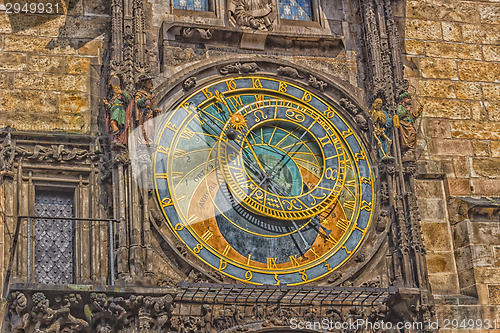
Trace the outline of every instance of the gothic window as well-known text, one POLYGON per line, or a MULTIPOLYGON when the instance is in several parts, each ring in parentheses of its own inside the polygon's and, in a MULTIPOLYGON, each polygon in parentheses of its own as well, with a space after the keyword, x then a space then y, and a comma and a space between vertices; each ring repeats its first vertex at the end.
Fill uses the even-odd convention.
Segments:
POLYGON ((211 10, 209 0, 174 0, 174 8, 177 9, 189 10, 204 11, 209 11, 211 10))
POLYGON ((43 191, 36 191, 35 200, 35 215, 42 218, 35 220, 35 241, 34 245, 35 255, 35 282, 45 284, 64 284, 73 283, 74 269, 74 231, 73 220, 69 219, 74 217, 74 204, 73 193, 69 192, 43 191))
POLYGON ((306 21, 313 21, 312 0, 278 0, 279 4, 280 18, 283 19, 295 20, 306 21))

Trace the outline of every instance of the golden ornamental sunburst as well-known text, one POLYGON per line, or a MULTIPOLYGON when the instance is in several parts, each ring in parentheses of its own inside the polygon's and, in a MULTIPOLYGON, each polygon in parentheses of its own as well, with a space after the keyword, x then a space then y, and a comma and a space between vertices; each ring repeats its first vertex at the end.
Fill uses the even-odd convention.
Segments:
POLYGON ((230 126, 238 131, 240 131, 246 126, 246 122, 244 117, 240 114, 238 114, 236 113, 231 116, 229 120, 230 126))

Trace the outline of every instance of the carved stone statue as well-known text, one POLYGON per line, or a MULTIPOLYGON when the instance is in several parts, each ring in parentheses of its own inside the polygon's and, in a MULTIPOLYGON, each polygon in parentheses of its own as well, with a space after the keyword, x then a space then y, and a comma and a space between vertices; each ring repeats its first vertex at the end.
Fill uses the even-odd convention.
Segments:
POLYGON ((269 0, 228 0, 229 22, 235 26, 238 25, 252 28, 256 30, 270 30, 273 23, 276 17, 276 15, 269 0))
POLYGON ((109 101, 105 98, 102 100, 108 112, 106 121, 112 141, 112 143, 126 145, 127 143, 127 131, 130 124, 131 114, 132 113, 131 94, 122 90, 120 87, 120 81, 117 75, 113 75, 110 80, 110 84, 112 88, 113 96, 109 101))
POLYGON ((377 97, 373 103, 370 112, 373 121, 374 131, 374 135, 378 145, 379 149, 379 155, 381 159, 385 159, 394 158, 390 154, 390 149, 393 141, 392 138, 392 120, 386 110, 382 110, 383 100, 377 97))
POLYGON ((415 124, 415 120, 421 115, 422 111, 422 106, 414 111, 412 104, 412 96, 408 92, 404 92, 399 96, 400 102, 397 108, 396 113, 399 119, 400 132, 401 140, 401 152, 404 156, 403 159, 405 161, 409 160, 414 159, 414 150, 416 146, 417 138, 417 134, 415 124))
POLYGON ((153 88, 153 80, 148 76, 143 76, 139 78, 138 89, 135 95, 136 111, 135 117, 139 130, 142 135, 139 135, 139 144, 144 144, 148 146, 153 142, 155 127, 153 118, 158 115, 160 110, 156 104, 156 99, 152 92, 153 88))

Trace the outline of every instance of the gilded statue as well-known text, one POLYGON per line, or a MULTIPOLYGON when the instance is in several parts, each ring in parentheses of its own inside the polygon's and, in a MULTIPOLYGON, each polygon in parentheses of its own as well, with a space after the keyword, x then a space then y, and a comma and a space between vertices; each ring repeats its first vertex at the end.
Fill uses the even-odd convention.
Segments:
POLYGON ((252 28, 256 30, 270 30, 276 16, 272 6, 269 0, 229 0, 228 3, 229 19, 231 24, 235 26, 237 25, 252 28))
POLYGON ((370 112, 372 118, 374 129, 374 135, 378 145, 379 149, 379 155, 381 159, 389 159, 394 158, 390 154, 390 150, 393 142, 392 129, 392 120, 387 111, 382 109, 383 102, 381 98, 377 98, 373 103, 370 112))

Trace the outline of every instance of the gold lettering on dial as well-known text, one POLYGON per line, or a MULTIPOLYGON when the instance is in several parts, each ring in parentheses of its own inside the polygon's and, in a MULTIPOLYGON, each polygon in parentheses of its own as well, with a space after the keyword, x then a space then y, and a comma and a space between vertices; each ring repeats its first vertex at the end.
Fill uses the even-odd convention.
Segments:
POLYGON ((247 271, 245 274, 245 279, 249 281, 252 279, 253 275, 251 271, 247 271))
POLYGON ((263 88, 262 84, 259 78, 252 78, 252 82, 253 88, 263 88))
POLYGON ((226 246, 223 252, 223 255, 226 256, 229 252, 231 248, 231 247, 230 245, 226 245, 226 246))
POLYGON ((221 271, 225 269, 226 267, 227 269, 227 261, 222 259, 220 259, 219 267, 219 271, 221 271))
POLYGON ((267 268, 270 269, 277 269, 277 264, 276 262, 277 258, 269 258, 268 256, 267 261, 267 268))
POLYGON ((208 230, 202 235, 201 239, 206 242, 213 236, 213 233, 209 230, 208 230))
POLYGON ((292 255, 294 256, 289 256, 290 261, 292 264, 292 266, 296 267, 300 266, 300 265, 297 259, 297 255, 292 255))

